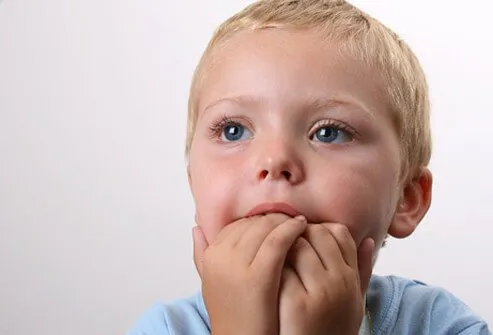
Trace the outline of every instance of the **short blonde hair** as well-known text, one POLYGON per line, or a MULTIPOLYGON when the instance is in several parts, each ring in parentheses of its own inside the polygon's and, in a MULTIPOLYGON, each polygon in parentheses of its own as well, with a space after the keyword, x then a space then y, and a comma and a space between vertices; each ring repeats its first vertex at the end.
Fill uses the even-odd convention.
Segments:
POLYGON ((431 155, 430 111, 427 82, 419 61, 408 45, 401 40, 398 35, 378 21, 344 0, 260 0, 250 5, 220 25, 208 45, 194 73, 189 97, 186 153, 187 157, 192 143, 198 116, 197 103, 204 74, 204 66, 208 61, 214 48, 237 32, 248 30, 252 31, 268 28, 293 28, 298 29, 313 28, 318 30, 326 37, 340 43, 343 51, 348 55, 376 68, 382 76, 401 147, 401 159, 402 165, 401 178, 407 181, 416 177, 421 167, 428 165, 431 155))

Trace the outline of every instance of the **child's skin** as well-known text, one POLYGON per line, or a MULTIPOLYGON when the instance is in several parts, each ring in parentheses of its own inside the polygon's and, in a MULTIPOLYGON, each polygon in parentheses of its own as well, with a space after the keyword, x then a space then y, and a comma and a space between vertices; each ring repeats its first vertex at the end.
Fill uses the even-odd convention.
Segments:
POLYGON ((204 297, 214 334, 357 334, 363 314, 364 296, 374 261, 387 234, 400 238, 410 235, 427 212, 431 198, 431 174, 424 166, 411 182, 403 183, 400 177, 401 161, 399 141, 382 80, 377 71, 341 54, 336 43, 324 40, 316 31, 276 29, 236 33, 223 45, 216 48, 206 66, 198 102, 198 119, 189 157, 189 179, 196 206, 197 227, 194 231, 195 260, 202 280, 204 297), (257 215, 245 219, 252 209, 262 203, 282 203, 290 205, 296 213, 257 215), (300 213, 305 218, 292 219, 300 213))

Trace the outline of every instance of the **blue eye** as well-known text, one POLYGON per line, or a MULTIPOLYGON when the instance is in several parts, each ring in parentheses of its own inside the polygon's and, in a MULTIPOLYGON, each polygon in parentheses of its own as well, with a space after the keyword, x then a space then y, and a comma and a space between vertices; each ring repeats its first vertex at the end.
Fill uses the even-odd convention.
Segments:
POLYGON ((348 142, 352 140, 352 136, 346 131, 336 126, 323 126, 316 130, 313 136, 313 140, 326 143, 337 143, 335 144, 341 143, 348 142))
POLYGON ((221 140, 228 142, 232 142, 236 141, 245 140, 251 137, 251 135, 250 131, 240 124, 236 123, 232 123, 223 127, 223 128, 221 136, 221 140))

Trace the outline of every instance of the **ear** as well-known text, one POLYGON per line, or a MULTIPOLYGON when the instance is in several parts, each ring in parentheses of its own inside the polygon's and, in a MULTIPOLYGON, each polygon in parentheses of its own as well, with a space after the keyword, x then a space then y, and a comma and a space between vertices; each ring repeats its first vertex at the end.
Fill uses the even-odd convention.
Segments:
POLYGON ((395 238, 403 238, 407 237, 413 233, 429 209, 431 203, 432 193, 432 175, 428 168, 422 167, 418 176, 405 185, 404 186, 395 216, 389 228, 388 233, 395 238))

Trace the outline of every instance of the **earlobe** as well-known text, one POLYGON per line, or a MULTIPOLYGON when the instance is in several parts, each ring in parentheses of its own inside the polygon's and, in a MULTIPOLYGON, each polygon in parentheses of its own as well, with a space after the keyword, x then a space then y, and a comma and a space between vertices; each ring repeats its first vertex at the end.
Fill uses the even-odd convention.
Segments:
POLYGON ((395 238, 405 238, 412 234, 426 214, 431 204, 432 192, 432 175, 428 168, 422 167, 418 176, 414 179, 404 186, 395 216, 389 228, 388 233, 395 238))

